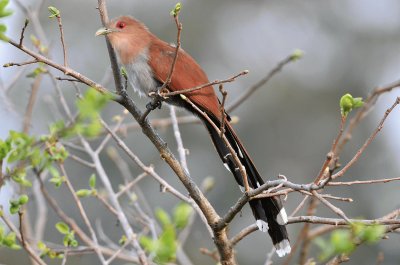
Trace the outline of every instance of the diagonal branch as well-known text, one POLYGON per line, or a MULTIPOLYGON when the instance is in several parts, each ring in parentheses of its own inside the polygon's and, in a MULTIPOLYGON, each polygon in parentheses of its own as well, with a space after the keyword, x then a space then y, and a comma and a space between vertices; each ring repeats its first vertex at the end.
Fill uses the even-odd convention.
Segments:
POLYGON ((389 109, 387 109, 383 117, 379 123, 377 127, 372 134, 365 142, 362 147, 361 147, 350 161, 338 172, 336 174, 332 175, 332 179, 335 179, 340 177, 344 175, 347 171, 354 163, 358 161, 358 160, 365 150, 371 143, 375 138, 380 131, 382 130, 384 123, 389 115, 394 109, 398 105, 400 104, 400 97, 397 97, 395 101, 389 109))

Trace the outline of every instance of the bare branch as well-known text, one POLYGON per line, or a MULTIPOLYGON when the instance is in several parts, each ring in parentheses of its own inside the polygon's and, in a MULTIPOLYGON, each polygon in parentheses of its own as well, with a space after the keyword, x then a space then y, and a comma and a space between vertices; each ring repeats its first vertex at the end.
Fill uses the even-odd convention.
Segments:
POLYGON ((35 60, 28 61, 20 63, 16 63, 12 62, 4 64, 3 67, 21 66, 32 64, 40 62, 39 61, 35 59, 35 60))
POLYGON ((63 164, 59 164, 62 173, 65 178, 65 182, 75 202, 84 221, 91 235, 94 244, 93 245, 95 251, 101 262, 101 264, 106 264, 105 258, 104 257, 99 248, 99 245, 96 234, 92 226, 84 208, 78 196, 77 195, 75 190, 72 185, 70 181, 67 173, 63 164))
POLYGON ((29 20, 27 19, 25 19, 25 22, 21 32, 19 44, 19 46, 22 46, 23 42, 24 36, 25 31, 29 23, 29 20))
POLYGON ((186 159, 186 154, 187 150, 184 148, 182 139, 181 134, 179 128, 178 122, 174 106, 170 106, 170 112, 171 120, 175 138, 177 144, 177 148, 181 164, 186 171, 189 172, 186 159))
MULTIPOLYGON (((67 52, 64 37, 64 33, 62 24, 62 20, 60 15, 59 13, 56 17, 58 24, 60 32, 61 43, 62 45, 64 61, 64 66, 67 70, 68 69, 67 54, 67 52)), ((68 75, 68 72, 65 72, 66 75, 68 75)))
POLYGON ((358 181, 360 180, 345 182, 330 182, 326 185, 329 186, 347 186, 354 185, 367 184, 386 183, 400 180, 400 177, 396 177, 398 178, 388 178, 384 179, 372 180, 358 181))
POLYGON ((177 38, 175 51, 173 60, 171 65, 170 70, 167 77, 165 81, 159 90, 160 92, 161 90, 162 93, 163 89, 168 87, 172 79, 172 76, 174 71, 178 56, 180 47, 181 45, 181 37, 182 25, 179 21, 179 16, 177 13, 174 17, 174 20, 176 24, 177 30, 177 38))
POLYGON ((8 42, 22 51, 36 59, 39 62, 41 62, 61 71, 65 73, 68 75, 73 77, 94 88, 100 92, 100 93, 105 94, 113 95, 114 96, 114 100, 118 101, 120 99, 99 84, 93 81, 79 73, 71 69, 64 66, 60 65, 40 54, 34 52, 30 50, 23 45, 19 46, 19 44, 14 41, 10 39, 9 38, 8 42))
POLYGON ((227 115, 225 111, 225 106, 226 98, 228 93, 224 90, 223 85, 224 84, 220 84, 219 86, 219 90, 222 95, 222 101, 220 107, 221 119, 220 124, 220 135, 221 139, 222 137, 225 132, 225 122, 227 115))
POLYGON ((248 70, 245 70, 229 78, 222 80, 216 80, 212 82, 207 83, 193 88, 184 89, 176 91, 165 93, 161 93, 161 96, 164 97, 168 97, 181 94, 189 93, 207 87, 219 84, 222 84, 235 81, 238 77, 248 74, 248 70))
POLYGON ((344 175, 347 171, 354 163, 358 161, 359 157, 362 155, 365 150, 371 143, 375 138, 378 133, 382 130, 385 120, 397 105, 400 104, 400 97, 397 97, 395 101, 392 106, 388 109, 386 111, 383 117, 379 123, 377 127, 370 137, 369 137, 363 145, 357 152, 353 158, 338 172, 336 174, 332 175, 332 179, 335 179, 344 175))
POLYGON ((376 87, 366 100, 362 108, 358 110, 357 114, 350 120, 346 133, 338 145, 337 149, 337 153, 340 153, 351 138, 352 134, 354 130, 361 121, 365 118, 380 96, 385 93, 389 92, 396 88, 400 88, 400 81, 396 81, 392 83, 384 86, 376 87))
MULTIPOLYGON (((39 264, 42 265, 46 265, 36 253, 29 243, 26 242, 23 238, 19 231, 14 225, 10 219, 4 214, 3 213, 0 217, 9 228, 9 229, 15 233, 17 238, 21 243, 25 250, 28 252, 29 256, 39 264)), ((1 207, 0 205, 0 210, 3 211, 2 205, 1 207)))
POLYGON ((283 69, 283 67, 289 63, 294 61, 297 58, 294 58, 292 54, 286 58, 278 63, 267 75, 255 84, 249 88, 240 96, 232 103, 227 107, 227 111, 230 112, 235 109, 240 105, 248 98, 257 90, 264 85, 269 82, 270 79, 276 74, 283 69))

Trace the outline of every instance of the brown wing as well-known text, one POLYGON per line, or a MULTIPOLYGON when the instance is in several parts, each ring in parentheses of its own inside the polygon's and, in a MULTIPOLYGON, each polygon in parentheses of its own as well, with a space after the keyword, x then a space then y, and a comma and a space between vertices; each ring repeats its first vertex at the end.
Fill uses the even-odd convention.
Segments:
MULTIPOLYGON (((169 87, 170 91, 177 91, 185 89, 192 88, 208 83, 210 83, 205 73, 193 58, 181 49, 180 49, 177 60, 169 87)), ((155 78, 162 83, 165 81, 168 76, 174 57, 176 48, 175 48, 164 42, 156 39, 150 46, 149 55, 150 53, 149 64, 152 69, 155 78)), ((220 119, 219 101, 212 86, 208 86, 196 91, 190 92, 185 94, 191 101, 203 109, 212 114, 216 117, 220 119)))

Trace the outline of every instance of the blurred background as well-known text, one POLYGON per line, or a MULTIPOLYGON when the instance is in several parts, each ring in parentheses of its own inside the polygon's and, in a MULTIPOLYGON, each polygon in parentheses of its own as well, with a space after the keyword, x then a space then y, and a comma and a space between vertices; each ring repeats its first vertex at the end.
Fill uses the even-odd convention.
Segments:
MULTIPOLYGON (((293 0, 256 1, 209 0, 195 1, 182 0, 183 9, 179 18, 183 24, 182 47, 195 58, 209 75, 210 80, 226 78, 245 69, 251 73, 224 87, 229 93, 228 104, 250 86, 266 75, 277 63, 298 48, 305 52, 304 58, 289 65, 230 115, 239 117, 239 122, 234 126, 265 180, 283 174, 296 183, 309 182, 317 174, 337 132, 340 121, 339 98, 346 93, 365 98, 374 87, 390 83, 400 79, 400 1, 392 0, 297 1, 293 0)), ((95 38, 94 33, 101 25, 95 0, 86 1, 72 0, 67 1, 45 1, 39 15, 51 50, 51 57, 62 63, 62 53, 57 22, 48 18, 47 6, 53 5, 61 10, 70 66, 99 83, 110 70, 104 38, 95 38)), ((215 188, 206 195, 220 214, 225 213, 241 194, 234 180, 220 162, 206 131, 200 124, 180 125, 184 143, 189 150, 188 162, 191 175, 198 184, 207 176, 215 177, 215 188)), ((400 166, 400 113, 397 108, 389 117, 383 130, 360 159, 342 180, 361 180, 398 177, 400 166)), ((371 219, 380 217, 400 206, 400 183, 393 182, 371 186, 338 187, 325 191, 334 195, 354 198, 354 203, 335 202, 349 217, 371 219)), ((159 37, 169 42, 176 40, 176 27, 168 12, 175 6, 176 0, 130 1, 108 1, 108 9, 110 17, 126 14, 140 19, 159 37)), ((3 140, 10 130, 21 130, 23 117, 32 81, 24 74, 9 94, 0 89, 0 136, 3 140)), ((396 90, 381 97, 373 111, 358 128, 341 156, 341 164, 346 163, 375 128, 385 111, 400 93, 396 90)), ((180 190, 184 190, 176 177, 160 158, 156 150, 140 130, 129 132, 125 140, 146 164, 153 164, 160 175, 180 190)), ((363 245, 355 251, 349 264, 374 264, 379 252, 383 251, 385 258, 384 264, 400 264, 400 235, 390 233, 389 238, 373 246, 363 245)), ((47 124, 61 117, 51 109, 57 103, 51 83, 46 79, 41 87, 31 132, 37 134, 47 132, 47 124)), ((261 233, 253 233, 237 245, 237 259, 240 264, 262 264, 271 248, 270 239, 261 233)), ((198 252, 200 247, 214 248, 201 220, 197 220, 184 249, 195 264, 213 264, 212 260, 198 252)), ((115 220, 96 200, 84 200, 85 205, 93 219, 100 219, 104 228, 112 239, 118 240, 120 233, 115 220)), ((160 193, 158 184, 147 178, 141 187, 146 194, 151 194, 150 209, 160 206, 170 210, 178 203, 171 195, 160 193)), ((18 40, 25 16, 12 0, 10 7, 16 13, 6 20, 8 37, 18 40)), ((0 64, 25 61, 28 57, 4 42, 0 42, 0 64)), ((254 220, 247 206, 230 227, 230 235, 234 235, 254 220)), ((0 248, 0 264, 25 264, 27 258, 0 248)), ((75 186, 85 185, 89 171, 75 169, 77 165, 70 161, 68 165, 75 186)), ((77 212, 66 191, 61 189, 56 196, 71 216, 76 216, 77 212)), ((0 68, 0 84, 6 86, 20 69, 16 68, 0 68)), ((104 163, 116 187, 122 182, 115 165, 104 156, 104 163)), ((171 128, 158 130, 173 151, 177 150, 171 128)), ((291 193, 285 202, 288 213, 292 212, 303 197, 291 193)), ((75 91, 70 83, 61 83, 70 105, 74 107, 75 91)), ((122 111, 119 105, 111 103, 103 113, 107 120, 122 111)), ((85 256, 70 259, 68 264, 96 264, 93 258, 85 256)), ((10 185, 1 189, 0 196, 1 204, 6 205, 12 192, 10 185)), ((151 112, 151 118, 168 117, 169 111, 165 105, 162 110, 151 112)), ((287 227, 292 240, 296 239, 301 223, 287 227)), ((337 217, 328 210, 320 207, 317 216, 337 217)), ((50 224, 45 237, 54 238, 58 233, 50 224)), ((129 163, 134 177, 142 172, 125 158, 129 163)), ((134 96, 143 109, 148 100, 134 96)), ((20 0, 27 6, 36 6, 35 0, 20 0)), ((57 218, 50 210, 49 222, 58 222, 57 218)), ((318 248, 313 245, 313 253, 318 254, 318 248)), ((26 36, 33 34, 29 26, 26 36)), ((33 66, 26 69, 26 74, 33 70, 33 66)), ((178 116, 188 114, 180 110, 178 116)), ((113 90, 113 81, 107 86, 113 90)), ((54 72, 57 77, 63 74, 54 72)), ((276 265, 281 262, 275 258, 276 265)))

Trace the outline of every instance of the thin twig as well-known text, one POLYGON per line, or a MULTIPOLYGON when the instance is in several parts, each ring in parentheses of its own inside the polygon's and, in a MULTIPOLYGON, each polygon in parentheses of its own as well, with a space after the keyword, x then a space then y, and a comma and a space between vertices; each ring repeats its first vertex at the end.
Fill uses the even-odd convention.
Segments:
POLYGON ((40 183, 36 178, 33 184, 33 189, 32 187, 34 199, 36 206, 36 214, 37 212, 36 222, 34 228, 34 236, 35 240, 42 240, 44 236, 48 219, 48 207, 47 207, 45 199, 40 189, 40 183))
MULTIPOLYGON (((24 245, 22 242, 22 237, 19 231, 14 225, 12 221, 4 214, 3 213, 0 217, 9 228, 9 229, 15 233, 17 238, 21 243, 24 248, 32 259, 36 261, 38 264, 42 265, 46 265, 40 257, 39 257, 31 246, 31 245, 24 241, 25 243, 24 245)), ((0 210, 3 211, 2 205, 1 207, 0 205, 0 210)))
POLYGON ((231 242, 232 246, 234 246, 238 243, 244 238, 250 234, 258 230, 258 228, 256 224, 252 224, 241 230, 238 234, 231 238, 231 242))
POLYGON ((24 237, 23 224, 23 216, 24 212, 20 210, 18 211, 19 221, 19 225, 20 223, 19 229, 21 237, 21 243, 25 249, 26 245, 26 242, 24 237))
POLYGON ((184 148, 182 139, 181 134, 180 132, 177 118, 175 108, 174 106, 170 106, 170 113, 172 124, 173 129, 175 138, 177 145, 177 149, 179 156, 180 161, 184 169, 189 173, 186 157, 187 150, 184 148))
MULTIPOLYGON (((100 160, 99 153, 92 149, 88 142, 79 134, 79 138, 87 153, 92 159, 99 177, 101 180, 106 190, 110 200, 111 205, 113 206, 117 213, 118 219, 123 229, 127 236, 127 238, 131 240, 133 246, 137 252, 141 265, 147 265, 148 261, 146 256, 142 248, 137 240, 137 234, 133 230, 129 223, 129 222, 115 193, 109 178, 100 160)), ((101 119, 101 121, 104 126, 104 123, 101 119)))
POLYGON ((351 166, 356 162, 357 162, 360 157, 364 152, 365 150, 371 143, 382 129, 385 121, 389 115, 398 104, 400 104, 400 97, 397 97, 395 101, 391 107, 385 111, 385 113, 383 117, 379 123, 377 127, 370 137, 367 139, 363 145, 357 152, 353 157, 340 171, 333 175, 332 174, 332 179, 335 179, 340 177, 344 175, 351 166))
MULTIPOLYGON (((284 265, 288 265, 295 254, 297 248, 299 247, 300 248, 299 263, 303 265, 306 261, 310 250, 311 242, 308 238, 309 231, 310 229, 310 225, 309 223, 305 223, 302 228, 297 237, 294 245, 291 252, 285 261, 284 265)), ((314 197, 312 197, 309 201, 306 214, 308 215, 306 216, 311 216, 315 215, 319 201, 314 197)))
POLYGON ((213 232, 210 227, 209 222, 203 211, 194 202, 194 201, 185 196, 178 191, 170 185, 162 178, 155 172, 153 167, 149 167, 145 165, 113 131, 101 120, 102 124, 106 129, 112 136, 117 143, 128 156, 145 172, 151 176, 159 182, 165 189, 165 190, 169 192, 179 199, 185 202, 190 204, 199 214, 206 226, 211 236, 213 236, 213 232))
POLYGON ((396 88, 400 87, 400 81, 396 81, 392 83, 384 86, 376 87, 368 97, 365 101, 364 105, 360 108, 355 116, 350 120, 349 125, 346 131, 346 133, 338 145, 337 149, 337 153, 340 153, 351 138, 352 134, 354 130, 361 121, 366 117, 370 110, 375 104, 380 96, 385 93, 389 92, 396 88))
POLYGON ((379 219, 381 218, 375 219, 350 219, 347 221, 342 218, 327 218, 315 216, 295 216, 297 217, 292 217, 288 218, 288 222, 289 224, 298 223, 302 223, 307 222, 305 223, 320 224, 324 224, 338 226, 336 225, 344 226, 348 225, 352 223, 360 223, 366 225, 378 225, 376 224, 385 225, 398 225, 400 224, 400 220, 396 219, 379 219))
POLYGON ((162 92, 164 88, 167 88, 171 82, 173 73, 175 68, 176 63, 178 58, 179 51, 181 44, 181 37, 182 25, 179 21, 179 15, 177 14, 175 15, 174 16, 174 20, 176 24, 177 30, 177 37, 175 51, 173 60, 167 77, 165 81, 159 91, 162 92))
POLYGON ((130 240, 126 240, 126 242, 116 251, 115 251, 114 255, 113 255, 107 260, 106 261, 106 265, 110 264, 113 260, 117 258, 120 253, 131 243, 130 240))
POLYGON ((60 163, 59 166, 64 177, 65 178, 65 182, 71 194, 86 225, 92 238, 94 244, 93 245, 95 251, 101 262, 101 264, 106 264, 106 261, 102 253, 99 248, 99 245, 97 237, 95 232, 92 226, 84 208, 78 196, 77 195, 75 190, 70 181, 67 173, 63 164, 60 163))
POLYGON ((23 131, 24 133, 28 133, 30 128, 32 116, 33 114, 33 108, 37 98, 37 96, 40 86, 42 79, 42 75, 40 75, 36 77, 33 83, 31 88, 31 92, 28 103, 25 113, 23 123, 23 131))
POLYGON ((266 76, 249 88, 240 96, 231 103, 227 108, 228 113, 235 109, 240 105, 248 98, 257 90, 264 85, 269 82, 270 79, 276 74, 280 71, 281 71, 284 66, 291 62, 295 61, 295 59, 292 54, 286 58, 278 63, 266 76))
POLYGON ((342 210, 335 206, 327 200, 320 195, 317 191, 312 191, 312 194, 316 197, 324 204, 334 212, 348 222, 350 222, 349 219, 342 210))
POLYGON ((222 84, 235 81, 238 77, 248 74, 248 70, 245 70, 229 78, 222 80, 217 80, 191 88, 184 89, 176 91, 164 93, 161 93, 162 98, 163 97, 168 97, 183 94, 192 92, 204 88, 215 85, 220 84, 222 84))
MULTIPOLYGON (((56 17, 58 24, 60 32, 61 43, 62 45, 64 61, 64 66, 67 70, 68 69, 67 52, 64 37, 64 33, 62 23, 61 15, 59 13, 56 17)), ((68 75, 68 72, 63 72, 67 75, 68 75)))
POLYGON ((58 64, 42 55, 32 51, 27 48, 23 45, 19 46, 19 44, 14 41, 10 39, 7 42, 29 55, 36 59, 39 62, 41 62, 61 71, 67 74, 68 75, 73 77, 94 88, 103 94, 107 94, 113 96, 114 100, 118 101, 120 99, 116 95, 110 92, 105 88, 99 84, 91 80, 85 76, 73 70, 62 65, 58 64))
POLYGON ((347 186, 354 185, 367 184, 386 183, 393 181, 397 181, 400 180, 400 177, 395 177, 397 178, 390 178, 374 180, 370 180, 360 181, 360 180, 345 182, 330 182, 326 185, 329 186, 347 186))
POLYGON ((296 208, 290 215, 290 217, 292 217, 296 215, 301 209, 303 207, 310 196, 308 195, 306 195, 296 208))
POLYGON ((61 81, 65 81, 74 82, 83 83, 82 81, 74 78, 69 78, 57 77, 54 79, 61 81))
POLYGON ((39 61, 35 59, 35 60, 28 61, 20 63, 16 63, 12 62, 4 64, 3 67, 8 68, 6 67, 18 66, 22 66, 32 64, 40 62, 39 61))
POLYGON ((70 153, 69 158, 70 158, 75 161, 82 165, 83 165, 89 168, 95 168, 94 164, 83 159, 75 155, 71 154, 70 153))
MULTIPOLYGON (((115 251, 109 248, 101 246, 94 246, 94 243, 89 237, 78 225, 75 220, 68 216, 61 208, 58 204, 56 200, 50 195, 45 187, 42 179, 38 171, 34 170, 35 174, 37 174, 37 177, 40 183, 40 187, 43 195, 50 206, 59 217, 74 231, 79 238, 93 250, 97 247, 99 248, 101 252, 108 256, 114 255, 115 251)), ((119 257, 120 258, 127 261, 138 263, 138 259, 135 256, 123 254, 120 254, 119 257)))
POLYGON ((112 213, 116 216, 118 217, 118 213, 117 210, 115 210, 113 206, 110 205, 104 197, 98 194, 96 194, 95 197, 100 200, 105 207, 112 213))
POLYGON ((222 137, 225 132, 225 122, 227 115, 225 111, 225 106, 226 98, 228 94, 227 91, 224 90, 223 85, 224 84, 220 84, 219 86, 219 90, 222 95, 222 101, 220 105, 221 120, 220 123, 220 135, 221 139, 222 137))
POLYGON ((19 46, 22 46, 23 42, 24 36, 25 31, 29 23, 29 19, 25 19, 25 22, 21 32, 19 44, 19 46))
POLYGON ((115 195, 118 197, 119 197, 124 194, 137 184, 138 182, 148 175, 148 174, 146 171, 138 176, 133 180, 120 189, 120 191, 115 195))

